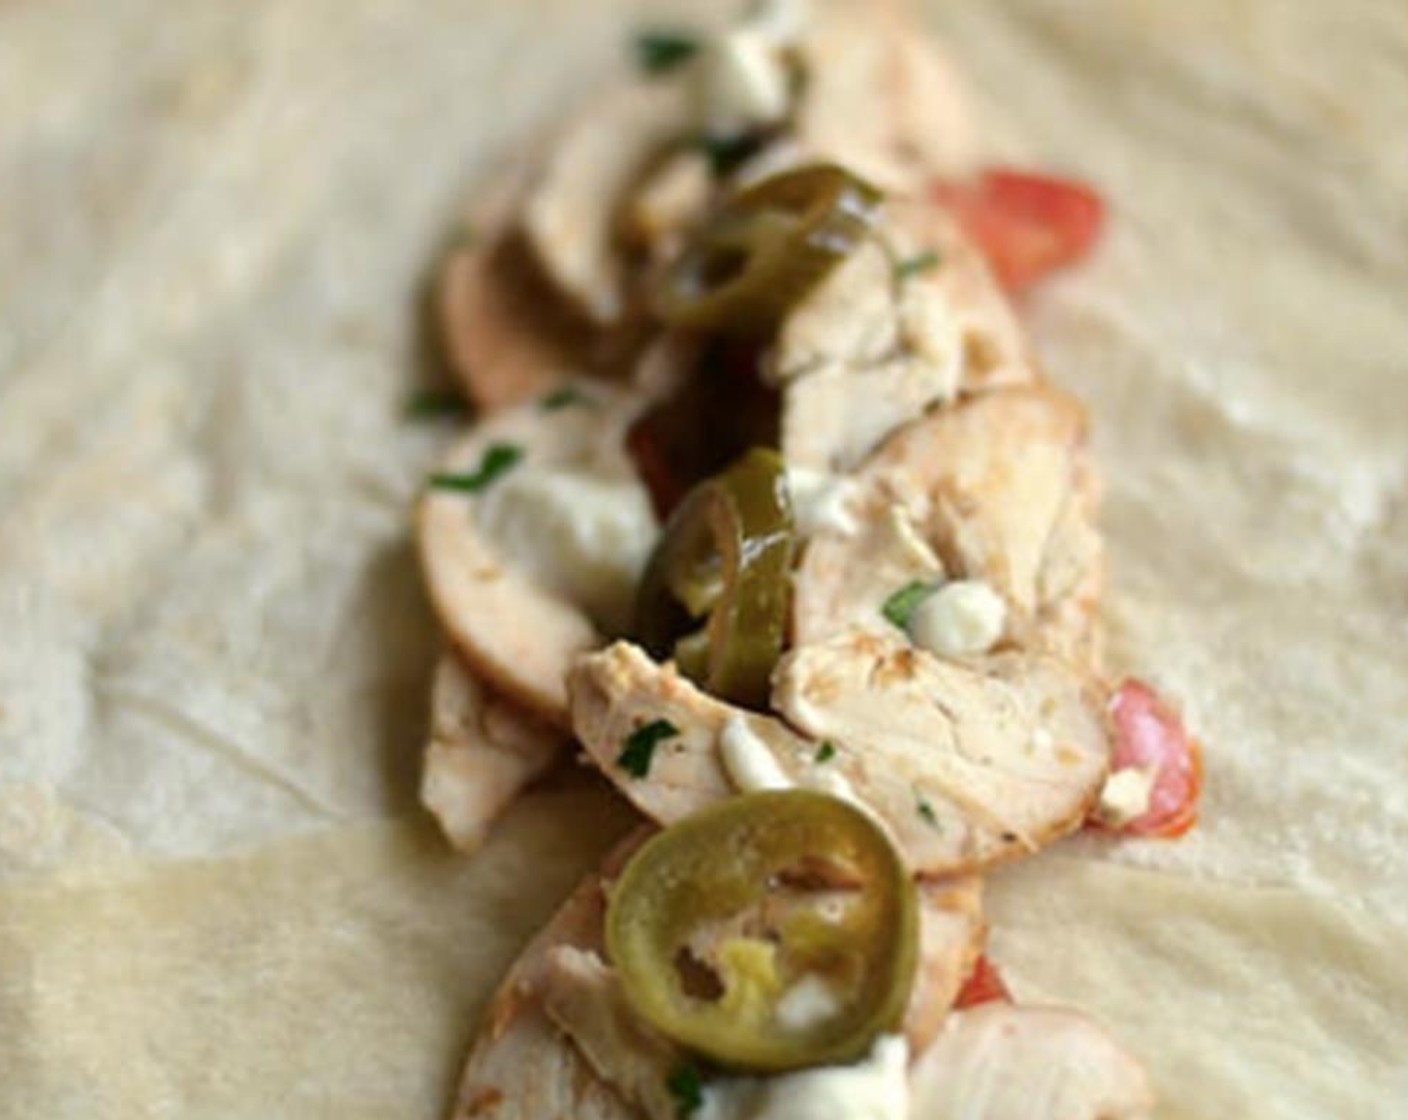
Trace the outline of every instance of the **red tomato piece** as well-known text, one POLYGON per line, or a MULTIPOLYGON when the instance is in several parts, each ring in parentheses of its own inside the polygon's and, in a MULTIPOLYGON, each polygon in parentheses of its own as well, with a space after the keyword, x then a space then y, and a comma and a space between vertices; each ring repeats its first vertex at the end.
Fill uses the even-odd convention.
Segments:
POLYGON ((1000 168, 986 170, 976 181, 965 183, 938 182, 932 188, 932 198, 952 211, 962 227, 983 251, 1001 285, 1011 293, 1021 292, 1053 271, 1076 262, 1088 253, 1100 233, 1104 218, 1104 204, 1094 190, 1078 182, 1000 168))
POLYGON ((1148 810, 1116 831, 1125 835, 1172 838, 1186 833, 1196 821, 1202 782, 1201 746, 1189 736, 1178 714, 1146 684, 1132 677, 1120 685, 1109 704, 1114 730, 1112 770, 1134 767, 1154 767, 1155 777, 1148 810))
POLYGON ((1010 1001, 1010 994, 998 970, 985 955, 979 955, 972 970, 955 999, 954 1009, 959 1010, 979 1004, 997 1000, 1010 1001))

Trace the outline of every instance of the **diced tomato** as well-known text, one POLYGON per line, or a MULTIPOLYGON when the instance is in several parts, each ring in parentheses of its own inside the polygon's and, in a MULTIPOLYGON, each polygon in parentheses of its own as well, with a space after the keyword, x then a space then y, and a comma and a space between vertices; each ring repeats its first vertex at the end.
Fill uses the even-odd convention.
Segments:
POLYGON ((1053 271, 1076 262, 1089 253, 1103 226, 1104 204, 1091 188, 1078 182, 1000 168, 988 170, 972 182, 934 184, 931 197, 953 212, 961 226, 980 245, 1001 285, 1010 292, 1020 292, 1053 271))
POLYGON ((1116 830, 1123 835, 1171 838, 1185 834, 1196 821, 1202 782, 1201 748, 1188 734, 1178 714, 1146 684, 1133 678, 1123 681, 1111 700, 1110 711, 1114 729, 1112 768, 1153 767, 1155 772, 1148 811, 1116 830))
POLYGON ((954 1009, 961 1009, 983 1003, 998 1000, 1010 1000, 1010 995, 998 970, 985 955, 980 955, 975 963, 972 971, 964 983, 957 996, 954 1005, 954 1009))

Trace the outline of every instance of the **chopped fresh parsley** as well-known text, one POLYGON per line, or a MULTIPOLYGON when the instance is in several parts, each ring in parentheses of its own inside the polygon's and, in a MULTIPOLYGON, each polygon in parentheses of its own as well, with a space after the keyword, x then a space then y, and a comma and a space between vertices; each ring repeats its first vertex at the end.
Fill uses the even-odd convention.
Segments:
POLYGON ((827 740, 820 744, 814 756, 814 761, 819 764, 825 763, 834 758, 837 752, 833 743, 827 740))
POLYGON ((576 405, 590 405, 595 403, 593 399, 576 386, 570 385, 565 385, 544 395, 538 402, 541 410, 549 412, 576 405))
POLYGON ((696 1066, 687 1064, 676 1068, 669 1076, 666 1084, 676 1104, 676 1116, 682 1120, 691 1116, 703 1106, 703 1088, 701 1076, 696 1066))
POLYGON ((487 448, 477 469, 470 473, 438 473, 430 476, 429 483, 431 488, 471 493, 479 492, 519 462, 523 456, 523 449, 517 445, 504 443, 494 443, 487 448))
POLYGON ((648 775, 656 748, 663 740, 677 736, 679 732, 677 727, 665 719, 656 719, 635 729, 623 742, 623 748, 616 760, 620 767, 635 778, 644 778, 648 775))
POLYGON ((883 616, 899 629, 906 630, 917 606, 934 591, 935 587, 932 583, 915 580, 888 596, 881 609, 883 616))
POLYGON ((894 266, 894 272, 896 279, 903 280, 931 270, 939 265, 942 259, 939 253, 933 250, 927 250, 914 256, 896 262, 894 266))
POLYGON ((675 69, 696 55, 701 47, 698 37, 688 32, 669 29, 653 29, 643 31, 636 35, 634 42, 634 52, 637 63, 644 72, 651 74, 663 74, 675 69))
POLYGON ((921 818, 932 827, 938 828, 938 820, 934 809, 932 805, 922 792, 916 789, 914 792, 916 800, 916 810, 921 818))
POLYGON ((451 390, 422 390, 412 395, 406 403, 405 412, 409 418, 424 419, 465 416, 469 410, 468 404, 460 394, 451 390))

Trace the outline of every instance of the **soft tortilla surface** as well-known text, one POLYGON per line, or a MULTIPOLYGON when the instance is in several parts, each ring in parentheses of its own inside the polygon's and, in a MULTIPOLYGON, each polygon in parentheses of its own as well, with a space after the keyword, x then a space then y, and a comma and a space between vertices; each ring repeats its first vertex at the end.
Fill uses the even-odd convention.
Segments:
MULTIPOLYGON (((438 1116, 483 1000, 523 939, 628 818, 595 786, 533 795, 473 863, 442 848, 413 801, 436 640, 409 546, 409 501, 450 426, 406 422, 400 406, 421 375, 413 297, 467 187, 619 59, 625 29, 661 6, 509 0, 122 3, 16 0, 0 9, 0 594, 0 1116, 438 1116)), ((1002 874, 992 888, 993 948, 1019 998, 1067 1001, 1096 1013, 1149 1064, 1169 1117, 1395 1116, 1408 1099, 1408 548, 1408 174, 1401 138, 1408 91, 1408 11, 1396 3, 1271 0, 948 0, 929 9, 974 86, 988 156, 1068 170, 1094 181, 1112 205, 1110 233, 1096 261, 1039 294, 1028 309, 1052 376, 1087 400, 1107 492, 1113 656, 1182 701, 1208 761, 1203 824, 1182 843, 1116 845, 1089 837, 1002 874)))

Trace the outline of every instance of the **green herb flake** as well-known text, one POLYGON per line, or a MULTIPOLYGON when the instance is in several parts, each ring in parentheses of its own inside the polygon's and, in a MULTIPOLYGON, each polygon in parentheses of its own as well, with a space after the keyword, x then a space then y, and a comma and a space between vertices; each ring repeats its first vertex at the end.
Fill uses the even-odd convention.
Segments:
POLYGON ((942 259, 939 253, 933 250, 927 250, 919 254, 896 262, 894 266, 894 274, 896 279, 902 281, 934 269, 940 264, 942 259))
POLYGON ((888 597, 881 608, 881 612, 888 621, 901 630, 907 630, 909 624, 916 607, 935 590, 935 584, 922 581, 912 581, 888 597))
POLYGON ((923 820, 932 827, 939 828, 939 823, 935 811, 932 805, 922 792, 916 789, 914 792, 916 801, 916 811, 923 820))
POLYGON ((676 1068, 669 1076, 666 1083, 676 1105, 676 1116, 681 1120, 685 1120, 703 1106, 703 1090, 702 1079, 698 1069, 690 1063, 676 1068))
POLYGON ((829 762, 836 756, 837 752, 833 743, 827 740, 820 744, 814 756, 814 762, 818 764, 823 764, 829 762))
POLYGON ((648 775, 655 751, 660 742, 679 735, 679 729, 667 720, 657 719, 637 728, 624 740, 623 747, 616 761, 619 766, 633 777, 643 779, 648 775))
POLYGON ((494 443, 487 448, 477 469, 470 473, 442 473, 432 474, 427 482, 431 488, 468 493, 478 493, 518 463, 523 457, 523 449, 517 445, 504 443, 494 443))
POLYGON ((651 74, 663 74, 674 70, 697 54, 700 48, 699 38, 691 33, 669 29, 653 29, 643 31, 636 35, 634 42, 634 52, 637 63, 644 72, 651 74))
POLYGON ((430 419, 444 417, 459 417, 466 416, 470 410, 468 404, 460 394, 451 390, 423 390, 412 395, 406 402, 405 413, 409 419, 430 419))
POLYGON ((572 385, 566 385, 548 393, 538 400, 539 407, 542 411, 551 412, 572 406, 587 405, 595 405, 595 400, 577 387, 572 385))

